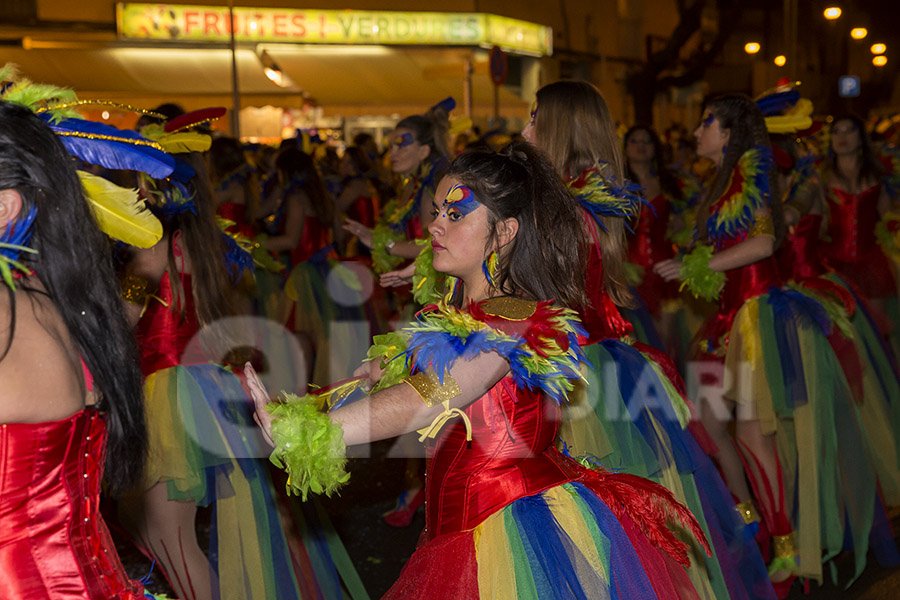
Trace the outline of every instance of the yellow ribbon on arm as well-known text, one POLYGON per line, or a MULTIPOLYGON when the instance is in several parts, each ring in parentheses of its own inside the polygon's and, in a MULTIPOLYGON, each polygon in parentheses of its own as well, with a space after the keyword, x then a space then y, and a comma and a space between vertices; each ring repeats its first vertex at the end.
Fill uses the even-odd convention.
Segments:
POLYGON ((461 410, 457 408, 450 409, 449 400, 444 400, 442 404, 445 410, 441 413, 437 415, 430 425, 417 431, 420 435, 419 442, 424 442, 426 438, 434 439, 438 433, 449 420, 457 416, 462 418, 466 428, 466 438, 467 442, 471 442, 472 438, 472 425, 467 415, 461 410))

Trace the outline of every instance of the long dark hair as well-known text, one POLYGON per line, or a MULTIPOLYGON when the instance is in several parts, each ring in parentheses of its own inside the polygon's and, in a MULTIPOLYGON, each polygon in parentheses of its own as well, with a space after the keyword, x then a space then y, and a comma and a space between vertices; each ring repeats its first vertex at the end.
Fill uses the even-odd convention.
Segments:
MULTIPOLYGON (((770 147, 770 142, 764 118, 755 102, 744 94, 732 93, 716 97, 709 101, 706 107, 719 122, 719 128, 730 131, 729 140, 723 157, 710 184, 706 195, 699 205, 697 215, 697 230, 701 240, 707 240, 707 222, 711 206, 726 192, 734 169, 745 152, 755 147, 770 147)), ((783 211, 774 164, 767 172, 770 191, 767 206, 771 211, 775 232, 776 242, 780 243, 784 232, 783 211)))
POLYGON ((833 120, 829 129, 830 133, 840 122, 849 121, 859 133, 860 141, 860 147, 857 154, 860 169, 857 181, 851 182, 847 176, 838 170, 837 156, 834 152, 830 142, 826 157, 824 167, 825 175, 832 174, 848 188, 848 190, 858 186, 865 181, 877 182, 884 174, 884 168, 878 160, 870 138, 865 128, 864 122, 857 116, 850 114, 845 114, 833 120))
POLYGON ((463 153, 452 162, 445 176, 454 178, 471 189, 477 200, 489 209, 489 222, 492 232, 490 247, 496 236, 496 223, 507 218, 515 218, 519 225, 517 235, 500 253, 497 287, 501 293, 536 300, 555 300, 575 310, 586 305, 584 274, 586 250, 580 211, 553 165, 542 151, 525 142, 514 142, 498 153, 486 151, 472 151, 463 153))
POLYGON ((448 144, 449 126, 449 114, 446 109, 439 105, 435 105, 424 114, 408 116, 397 123, 396 128, 403 128, 411 131, 417 143, 428 146, 431 150, 427 161, 437 164, 451 155, 448 144))
MULTIPOLYGON (((185 305, 183 301, 184 297, 174 245, 178 241, 184 244, 191 261, 192 292, 198 320, 201 327, 210 325, 225 317, 237 314, 234 287, 231 283, 225 263, 226 245, 216 221, 214 201, 203 157, 199 153, 177 154, 178 159, 187 163, 195 172, 188 187, 192 194, 195 211, 187 210, 181 211, 164 220, 165 231, 168 235, 168 276, 177 300, 175 310, 182 311, 185 305)), ((161 182, 160 187, 165 191, 166 185, 161 182)))
MULTIPOLYGON (((99 230, 83 194, 81 183, 73 167, 73 160, 47 126, 27 108, 0 101, 0 189, 14 189, 21 195, 23 203, 21 215, 27 214, 33 206, 37 208, 30 245, 38 254, 23 254, 21 260, 33 269, 61 317, 92 377, 100 399, 97 407, 107 412, 109 433, 106 466, 106 476, 111 493, 118 494, 140 479, 147 441, 144 419, 140 363, 134 339, 126 319, 113 268, 109 241, 99 230)), ((15 333, 15 295, 9 290, 12 312, 7 349, 15 333)), ((26 293, 41 293, 21 285, 26 293)))
MULTIPOLYGON (((641 131, 646 132, 650 138, 654 150, 651 167, 658 178, 662 191, 671 199, 678 201, 683 200, 683 193, 674 175, 665 164, 663 145, 658 135, 652 128, 642 125, 634 125, 626 132, 623 142, 623 147, 627 148, 628 143, 632 135, 641 131)), ((639 182, 629 163, 625 151, 625 177, 631 181, 639 182)))
MULTIPOLYGON (((624 178, 624 161, 609 108, 599 89, 587 81, 559 81, 542 87, 536 94, 537 108, 535 131, 537 144, 545 151, 560 174, 568 181, 576 178, 586 169, 593 167, 600 161, 607 164, 605 172, 616 178, 615 184, 622 185, 624 178)), ((624 219, 620 217, 600 217, 605 229, 597 232, 603 263, 604 288, 616 304, 622 306, 632 306, 632 299, 627 287, 624 267, 627 251, 624 219)))
POLYGON ((334 211, 333 202, 325 188, 320 175, 311 156, 295 147, 289 147, 280 151, 275 162, 275 168, 283 177, 284 185, 290 185, 293 179, 301 178, 303 182, 302 189, 308 196, 311 204, 310 208, 322 224, 331 225, 334 217, 334 211))

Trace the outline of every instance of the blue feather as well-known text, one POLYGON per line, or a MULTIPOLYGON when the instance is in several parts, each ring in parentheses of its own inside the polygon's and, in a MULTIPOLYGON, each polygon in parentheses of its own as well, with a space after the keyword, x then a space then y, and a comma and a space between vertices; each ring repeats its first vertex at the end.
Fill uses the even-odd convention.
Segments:
POLYGON ((174 159, 155 143, 132 131, 122 130, 103 124, 81 119, 64 119, 56 123, 51 122, 52 115, 48 112, 39 115, 45 120, 63 144, 68 152, 89 163, 112 169, 132 170, 144 172, 156 179, 168 177, 173 171, 175 165, 174 159))
POLYGON ((221 237, 225 240, 226 248, 225 257, 226 263, 229 268, 229 274, 233 282, 237 283, 241 278, 243 272, 249 270, 251 273, 255 271, 255 267, 253 259, 250 253, 241 248, 233 238, 227 234, 223 232, 221 237))
POLYGON ((432 109, 443 108, 449 114, 456 106, 456 101, 452 96, 448 96, 448 97, 442 100, 433 106, 432 109))
MULTIPOLYGON (((8 226, 0 238, 0 242, 16 246, 27 246, 33 231, 32 226, 37 214, 37 205, 32 205, 28 213, 22 218, 15 221, 8 226)), ((18 248, 0 247, 0 255, 4 256, 12 260, 17 260, 22 252, 18 248)))
POLYGON ((756 101, 757 105, 764 116, 770 116, 779 114, 796 105, 800 98, 800 92, 794 89, 788 91, 770 94, 756 101))

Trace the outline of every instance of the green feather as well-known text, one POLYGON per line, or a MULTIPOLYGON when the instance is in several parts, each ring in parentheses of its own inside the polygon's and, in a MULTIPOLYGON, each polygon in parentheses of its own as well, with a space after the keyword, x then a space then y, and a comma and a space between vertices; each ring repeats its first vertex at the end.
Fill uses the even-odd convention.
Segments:
POLYGON ((714 271, 709 268, 708 264, 713 254, 712 246, 698 245, 691 253, 684 256, 679 274, 683 282, 679 289, 687 288, 696 298, 701 298, 708 301, 716 301, 725 285, 726 277, 723 272, 714 271))

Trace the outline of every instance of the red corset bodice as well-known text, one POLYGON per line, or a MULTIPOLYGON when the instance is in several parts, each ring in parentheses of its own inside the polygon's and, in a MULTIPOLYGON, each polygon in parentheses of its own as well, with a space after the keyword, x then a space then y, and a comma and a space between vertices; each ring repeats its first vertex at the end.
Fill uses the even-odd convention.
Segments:
POLYGON ((331 243, 331 230, 329 226, 324 224, 317 218, 313 216, 307 216, 304 221, 302 234, 299 243, 291 252, 291 259, 294 266, 306 261, 317 252, 327 246, 331 243))
POLYGON ((185 297, 177 304, 168 274, 164 275, 160 282, 155 298, 150 298, 146 310, 138 322, 135 333, 140 348, 142 371, 145 377, 160 370, 182 364, 196 364, 209 362, 195 337, 199 329, 193 297, 190 274, 179 273, 185 297), (180 313, 179 308, 183 308, 183 318, 180 313))
POLYGON ((0 424, 0 598, 37 600, 140 599, 144 597, 139 583, 129 580, 122 567, 99 509, 100 488, 106 449, 106 426, 101 414, 89 408, 62 420, 40 423, 0 424))
POLYGON ((666 238, 667 229, 670 216, 670 205, 667 199, 663 194, 659 194, 650 201, 649 205, 642 206, 640 217, 630 241, 630 260, 650 271, 653 265, 663 260, 671 259, 674 255, 674 250, 666 238))
POLYGON ((460 420, 447 425, 439 437, 428 466, 426 525, 428 540, 443 534, 472 529, 498 510, 523 497, 539 493, 556 485, 576 480, 579 476, 571 461, 566 461, 554 447, 560 408, 540 393, 517 389, 510 376, 499 381, 487 394, 466 408, 465 413, 472 424, 472 443, 467 443, 464 423, 460 420))
POLYGON ((828 188, 827 200, 830 213, 829 224, 827 232, 830 242, 822 246, 825 254, 842 262, 854 262, 865 259, 868 255, 877 249, 875 234, 875 227, 879 217, 877 206, 882 187, 877 184, 855 195, 833 187, 828 188))
POLYGON ((777 255, 780 272, 783 278, 799 280, 817 277, 826 272, 819 250, 819 233, 822 220, 822 214, 807 214, 801 218, 797 224, 791 227, 777 255))

